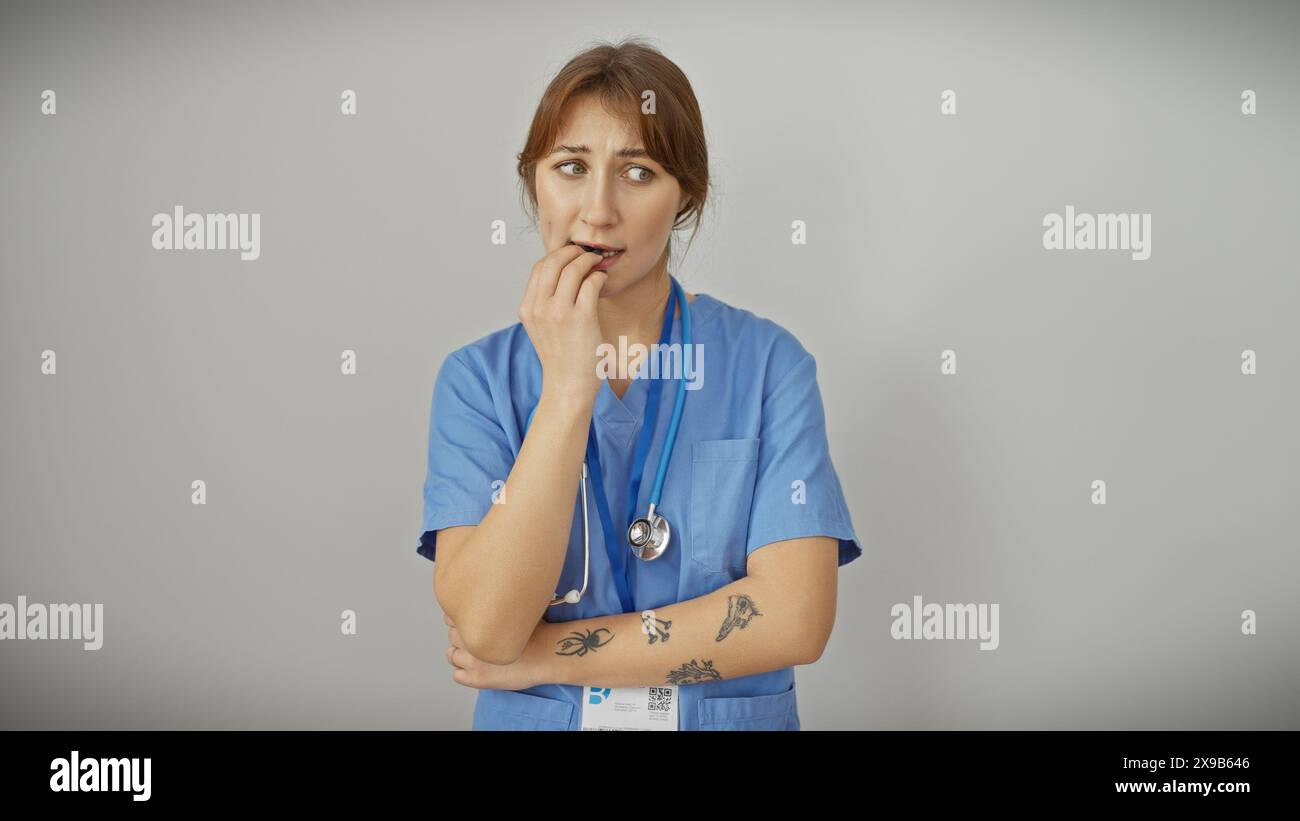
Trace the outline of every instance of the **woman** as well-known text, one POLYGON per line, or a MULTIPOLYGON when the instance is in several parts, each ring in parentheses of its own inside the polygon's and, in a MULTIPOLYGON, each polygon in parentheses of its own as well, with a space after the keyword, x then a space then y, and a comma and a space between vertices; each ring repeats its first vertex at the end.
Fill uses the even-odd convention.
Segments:
POLYGON ((668 272, 672 231, 700 218, 708 189, 707 150, 699 107, 685 74, 657 50, 633 40, 589 49, 571 60, 550 83, 537 110, 517 168, 547 253, 532 269, 515 324, 453 351, 442 364, 433 394, 420 554, 435 562, 434 588, 447 622, 453 681, 478 689, 473 729, 799 729, 792 666, 817 660, 831 632, 835 613, 837 568, 861 554, 828 448, 814 360, 789 331, 704 293, 687 293, 668 272), (624 373, 607 369, 612 351, 637 351, 636 344, 649 349, 624 373))

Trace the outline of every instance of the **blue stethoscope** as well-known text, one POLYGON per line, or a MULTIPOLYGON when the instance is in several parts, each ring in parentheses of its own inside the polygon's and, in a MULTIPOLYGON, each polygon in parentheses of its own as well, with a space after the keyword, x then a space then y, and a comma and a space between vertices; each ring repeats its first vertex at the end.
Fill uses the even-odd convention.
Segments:
MULTIPOLYGON (((646 516, 633 519, 648 450, 653 437, 663 379, 652 379, 648 394, 645 420, 633 462, 629 487, 627 517, 627 537, 632 553, 647 562, 661 556, 669 545, 671 530, 669 522, 657 511, 685 400, 686 380, 683 371, 678 385, 675 404, 652 490, 646 516)), ((630 565, 621 562, 600 470, 600 464, 593 419, 587 443, 587 455, 581 469, 584 551, 584 578, 582 587, 552 599, 550 605, 578 603, 587 590, 590 554, 588 521, 587 484, 589 476, 595 488, 597 506, 611 567, 623 566, 623 573, 614 578, 624 613, 633 611, 628 572, 630 565)), ((682 316, 682 336, 685 347, 692 344, 690 311, 680 284, 671 276, 671 298, 665 314, 659 345, 661 351, 669 344, 675 308, 680 305, 682 316)), ((535 406, 525 423, 525 435, 535 412, 535 406)), ((688 354, 679 360, 685 363, 688 354)))

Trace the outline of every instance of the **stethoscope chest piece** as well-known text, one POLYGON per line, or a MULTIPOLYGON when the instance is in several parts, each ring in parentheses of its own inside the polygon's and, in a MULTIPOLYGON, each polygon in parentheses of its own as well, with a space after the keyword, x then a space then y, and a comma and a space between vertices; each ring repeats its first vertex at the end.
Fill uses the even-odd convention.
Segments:
POLYGON ((652 504, 648 512, 648 516, 634 520, 628 530, 628 540, 634 554, 640 559, 648 561, 660 557, 669 545, 671 534, 671 529, 667 520, 662 516, 656 513, 652 504))

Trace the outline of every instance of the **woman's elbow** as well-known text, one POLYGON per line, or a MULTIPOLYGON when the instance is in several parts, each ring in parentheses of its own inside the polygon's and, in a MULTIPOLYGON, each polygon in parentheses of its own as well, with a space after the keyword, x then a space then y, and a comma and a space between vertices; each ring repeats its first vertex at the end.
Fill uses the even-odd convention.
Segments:
POLYGON ((527 635, 521 639, 514 637, 512 626, 484 620, 482 616, 471 613, 455 613, 448 610, 444 610, 459 635, 461 646, 477 660, 496 665, 506 665, 514 663, 522 656, 527 643, 527 635))
POLYGON ((804 641, 799 644, 805 650, 799 664, 812 664, 819 660, 824 652, 833 630, 835 611, 832 606, 828 611, 827 607, 814 605, 805 609, 801 622, 804 641))
POLYGON ((506 613, 506 609, 493 606, 480 600, 475 606, 462 606, 451 585, 436 575, 434 585, 436 598, 447 619, 455 628, 459 636, 461 646, 478 660, 497 665, 507 665, 515 662, 521 657, 531 636, 531 630, 523 631, 512 613, 503 618, 496 618, 493 614, 506 613))
POLYGON ((466 649, 477 659, 490 664, 502 666, 515 663, 523 654, 528 639, 517 641, 505 636, 506 631, 499 627, 488 627, 483 629, 471 631, 462 635, 466 649))
POLYGON ((805 656, 798 664, 807 665, 815 663, 820 659, 825 649, 827 642, 826 640, 810 640, 806 648, 805 656))

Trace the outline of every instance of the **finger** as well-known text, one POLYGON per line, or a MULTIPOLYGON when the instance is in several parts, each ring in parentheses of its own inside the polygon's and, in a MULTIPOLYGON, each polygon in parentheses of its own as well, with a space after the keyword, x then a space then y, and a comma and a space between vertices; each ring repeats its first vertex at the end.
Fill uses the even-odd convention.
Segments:
POLYGON ((444 621, 447 625, 454 625, 448 614, 444 611, 443 613, 444 621))
POLYGON ((453 626, 448 630, 448 639, 450 644, 455 647, 462 648, 464 647, 459 631, 453 626))
POLYGON ((608 273, 601 271, 594 272, 583 281, 578 293, 576 303, 577 307, 590 312, 595 312, 598 299, 603 288, 609 277, 608 273))
POLYGON ((572 245, 566 245, 547 255, 542 261, 542 269, 539 273, 535 298, 535 307, 553 296, 562 269, 574 260, 586 253, 580 246, 572 245))
POLYGON ((536 296, 538 289, 537 285, 543 261, 543 259, 539 259, 533 266, 530 272, 526 285, 525 292, 521 300, 519 312, 521 320, 526 310, 530 310, 536 301, 536 296))
POLYGON ((554 292, 555 299, 566 305, 574 305, 579 288, 596 266, 602 261, 603 257, 598 253, 584 252, 566 265, 562 270, 554 292))
POLYGON ((466 659, 468 652, 459 647, 451 646, 447 648, 444 656, 449 665, 462 669, 465 669, 468 663, 466 659), (460 654, 458 662, 458 654, 460 654))

